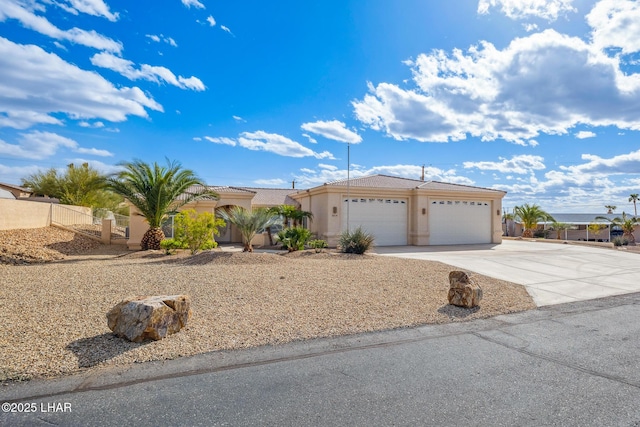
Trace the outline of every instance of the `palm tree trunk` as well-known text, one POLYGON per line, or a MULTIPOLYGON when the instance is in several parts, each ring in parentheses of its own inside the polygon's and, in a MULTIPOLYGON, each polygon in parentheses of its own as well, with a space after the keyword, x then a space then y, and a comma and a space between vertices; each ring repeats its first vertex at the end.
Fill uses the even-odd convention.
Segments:
POLYGON ((152 227, 145 233, 141 241, 141 250, 157 250, 161 249, 160 243, 165 237, 163 230, 159 227, 152 227))

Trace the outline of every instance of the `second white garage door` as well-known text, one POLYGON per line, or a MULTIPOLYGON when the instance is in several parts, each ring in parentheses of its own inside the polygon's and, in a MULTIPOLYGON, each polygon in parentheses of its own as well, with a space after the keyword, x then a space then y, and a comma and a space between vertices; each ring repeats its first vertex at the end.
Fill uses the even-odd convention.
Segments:
POLYGON ((491 227, 492 223, 490 203, 476 200, 432 200, 429 206, 429 245, 438 245, 473 244, 492 243, 492 232, 491 227))
POLYGON ((374 246, 382 246, 407 245, 407 199, 381 198, 357 198, 351 197, 349 202, 347 198, 343 198, 342 215, 342 224, 343 232, 347 227, 347 203, 349 203, 349 227, 352 231, 359 226, 375 236, 374 246))

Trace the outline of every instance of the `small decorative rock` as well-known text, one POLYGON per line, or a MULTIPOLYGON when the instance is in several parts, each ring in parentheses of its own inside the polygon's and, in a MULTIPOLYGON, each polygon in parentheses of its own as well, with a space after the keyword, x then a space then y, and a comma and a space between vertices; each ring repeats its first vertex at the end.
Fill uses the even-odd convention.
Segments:
POLYGON ((450 289, 448 293, 448 299, 450 304, 467 308, 472 308, 478 306, 483 295, 482 290, 475 280, 469 276, 465 271, 451 271, 449 274, 450 289))
POLYGON ((186 325, 191 315, 189 296, 184 295, 149 296, 135 297, 121 302, 112 308, 107 315, 108 326, 115 334, 134 342, 140 342, 146 339, 159 340, 169 335, 177 332, 186 325))

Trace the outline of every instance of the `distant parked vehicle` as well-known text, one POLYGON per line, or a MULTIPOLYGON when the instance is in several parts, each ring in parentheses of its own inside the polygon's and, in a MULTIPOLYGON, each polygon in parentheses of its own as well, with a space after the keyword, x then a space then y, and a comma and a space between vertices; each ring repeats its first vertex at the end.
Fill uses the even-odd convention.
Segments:
POLYGON ((623 236, 624 233, 621 227, 619 226, 612 226, 610 233, 610 235, 612 239, 615 237, 619 237, 623 236))

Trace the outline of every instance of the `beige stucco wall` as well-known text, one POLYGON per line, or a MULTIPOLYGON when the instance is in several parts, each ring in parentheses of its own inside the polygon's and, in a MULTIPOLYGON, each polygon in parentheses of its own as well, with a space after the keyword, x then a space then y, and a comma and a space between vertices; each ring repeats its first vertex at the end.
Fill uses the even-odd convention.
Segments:
POLYGON ((49 226, 51 223, 51 209, 50 204, 46 203, 34 202, 6 199, 0 199, 0 230, 21 229, 40 228, 49 226))
MULTIPOLYGON (((472 198, 490 203, 492 219, 491 228, 492 243, 502 243, 502 226, 501 222, 502 198, 492 193, 464 192, 437 192, 420 189, 401 189, 367 188, 356 187, 350 189, 349 196, 353 198, 358 197, 368 198, 373 197, 384 197, 403 198, 407 199, 407 221, 408 225, 407 236, 408 245, 423 246, 429 245, 429 207, 431 198, 442 198, 457 199, 472 198)), ((328 187, 324 186, 301 192, 292 197, 300 202, 302 210, 307 210, 313 213, 315 219, 310 224, 311 231, 316 234, 318 238, 326 240, 330 246, 336 246, 342 229, 342 213, 343 205, 342 200, 347 197, 346 189, 342 187, 328 187)))
POLYGON ((83 215, 65 215, 59 216, 59 222, 63 225, 70 225, 82 223, 91 223, 91 208, 78 206, 64 205, 53 205, 49 203, 26 201, 22 200, 0 199, 0 230, 40 228, 50 226, 52 221, 51 212, 52 208, 62 210, 66 212, 77 212, 83 215))
MULTIPOLYGON (((222 192, 220 199, 217 201, 206 200, 193 202, 183 206, 179 210, 183 210, 194 209, 198 212, 210 212, 215 214, 215 210, 227 206, 240 206, 246 209, 251 209, 251 200, 254 194, 248 193, 226 195, 228 194, 222 192)), ((129 204, 130 210, 130 223, 129 238, 127 242, 128 249, 137 250, 141 249, 141 239, 149 228, 147 221, 133 205, 129 204)), ((241 242, 242 238, 238 230, 234 226, 230 226, 230 236, 217 236, 215 241, 224 243, 231 242, 241 242)), ((262 238, 260 237, 253 240, 257 244, 261 244, 262 238)))

